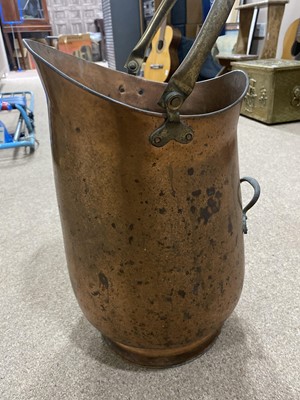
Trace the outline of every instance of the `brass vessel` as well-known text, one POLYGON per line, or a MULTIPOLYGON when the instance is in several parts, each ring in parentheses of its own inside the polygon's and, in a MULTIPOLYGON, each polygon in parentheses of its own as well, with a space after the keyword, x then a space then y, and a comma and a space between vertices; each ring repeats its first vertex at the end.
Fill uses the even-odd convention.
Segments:
POLYGON ((246 211, 258 198, 259 187, 254 180, 245 177, 255 189, 254 201, 243 210, 241 201, 237 141, 237 126, 241 102, 247 90, 248 80, 243 72, 235 71, 208 81, 192 83, 192 93, 178 105, 174 81, 166 85, 96 65, 63 53, 37 42, 27 41, 26 45, 35 58, 49 101, 52 150, 58 201, 70 278, 78 302, 85 316, 103 335, 114 350, 129 360, 149 366, 160 367, 181 363, 203 352, 219 334, 225 320, 229 317, 239 300, 244 278, 244 257, 243 234, 246 230, 246 211), (171 110, 161 100, 166 92, 171 110))

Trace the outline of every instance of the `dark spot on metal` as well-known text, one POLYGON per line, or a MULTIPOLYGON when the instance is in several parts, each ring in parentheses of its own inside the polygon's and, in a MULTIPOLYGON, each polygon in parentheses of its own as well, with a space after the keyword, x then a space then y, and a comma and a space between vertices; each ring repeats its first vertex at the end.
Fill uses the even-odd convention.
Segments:
POLYGON ((183 299, 186 295, 186 292, 183 290, 179 290, 178 293, 178 295, 182 297, 183 299))
POLYGON ((159 194, 159 196, 164 196, 166 194, 161 190, 159 194))
POLYGON ((134 225, 132 224, 129 225, 129 230, 131 230, 132 231, 134 227, 134 225))
POLYGON ((199 197, 201 193, 201 190, 199 189, 197 190, 192 192, 192 195, 195 197, 199 197))
POLYGON ((192 290, 193 294, 196 295, 199 293, 199 290, 201 286, 200 283, 195 283, 192 290))
POLYGON ((228 223, 228 234, 229 232, 231 236, 233 233, 233 227, 232 222, 230 217, 229 216, 228 223))
POLYGON ((156 165, 156 163, 154 163, 153 162, 152 167, 155 167, 156 165))
POLYGON ((132 260, 128 260, 130 261, 126 261, 125 264, 126 265, 134 265, 134 261, 132 260))
POLYGON ((138 92, 139 95, 143 95, 144 91, 143 89, 139 89, 138 92))
POLYGON ((223 281, 220 281, 219 283, 220 293, 223 295, 225 291, 224 289, 224 285, 223 281))
POLYGON ((98 275, 100 285, 103 285, 107 290, 109 286, 109 282, 106 276, 105 276, 101 271, 98 275))
POLYGON ((119 273, 123 274, 125 272, 123 271, 125 270, 121 269, 120 268, 119 273))
POLYGON ((194 215, 196 211, 196 207, 195 206, 191 206, 190 209, 190 210, 194 215))
POLYGON ((181 214, 183 213, 183 209, 178 209, 178 213, 181 214))
POLYGON ((215 247, 217 243, 214 239, 210 239, 210 245, 214 248, 215 247))
POLYGON ((90 293, 92 294, 91 295, 96 297, 97 296, 101 295, 100 294, 100 292, 98 291, 94 291, 90 293))
POLYGON ((183 318, 185 320, 190 320, 192 318, 191 314, 187 311, 184 311, 183 318))
POLYGON ((206 143, 203 145, 206 147, 208 147, 208 144, 206 143))
POLYGON ((119 87, 119 91, 120 93, 124 93, 125 91, 125 89, 123 85, 120 85, 119 87))
POLYGON ((209 206, 210 210, 213 214, 218 212, 220 209, 220 202, 215 201, 213 198, 209 198, 207 202, 208 206, 209 206))
POLYGON ((208 196, 210 196, 214 195, 216 191, 215 188, 216 187, 211 187, 206 189, 208 190, 206 191, 208 196))
POLYGON ((133 180, 137 183, 139 183, 139 180, 137 179, 133 180))
POLYGON ((208 277, 208 280, 211 280, 212 278, 212 276, 210 274, 208 277))
POLYGON ((203 220, 205 225, 208 223, 209 219, 212 215, 208 210, 208 207, 204 208, 201 208, 200 211, 200 218, 199 216, 198 221, 199 223, 202 219, 203 220))
POLYGON ((164 208, 160 208, 159 211, 160 214, 165 214, 166 213, 166 209, 164 208))
POLYGON ((163 321, 164 321, 168 319, 168 317, 164 315, 163 315, 158 318, 163 321))
POLYGON ((198 329, 198 330, 196 334, 197 337, 201 337, 204 336, 204 331, 202 329, 198 329))
POLYGON ((143 283, 143 281, 137 281, 138 286, 139 285, 142 285, 143 283))
POLYGON ((190 176, 194 174, 194 169, 193 168, 189 168, 188 171, 188 175, 190 175, 190 176))
POLYGON ((164 246, 164 243, 160 241, 157 241, 158 244, 162 246, 164 246))
POLYGON ((129 244, 131 245, 133 241, 133 236, 130 236, 128 239, 129 244))
POLYGON ((116 228, 116 224, 114 223, 112 223, 111 226, 115 229, 116 228))
POLYGON ((75 131, 78 133, 82 132, 80 131, 82 130, 78 127, 76 127, 75 131))

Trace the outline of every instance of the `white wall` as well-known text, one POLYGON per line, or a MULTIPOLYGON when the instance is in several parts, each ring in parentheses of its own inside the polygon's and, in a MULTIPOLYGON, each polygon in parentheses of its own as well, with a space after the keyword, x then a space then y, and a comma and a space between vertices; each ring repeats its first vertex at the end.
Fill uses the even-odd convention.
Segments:
POLYGON ((284 14, 280 31, 279 35, 277 51, 276 57, 281 59, 283 48, 283 42, 285 34, 288 28, 291 24, 294 21, 299 18, 300 18, 300 1, 298 0, 290 0, 290 2, 286 5, 284 14))
POLYGON ((9 72, 9 68, 8 64, 7 57, 5 50, 1 29, 0 30, 0 80, 5 73, 9 72))

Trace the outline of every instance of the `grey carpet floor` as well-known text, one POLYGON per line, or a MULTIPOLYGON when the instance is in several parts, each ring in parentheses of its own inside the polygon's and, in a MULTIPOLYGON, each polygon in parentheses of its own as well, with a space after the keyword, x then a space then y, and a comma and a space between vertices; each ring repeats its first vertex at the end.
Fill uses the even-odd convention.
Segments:
MULTIPOLYGON (((300 400, 299 318, 300 180, 300 122, 269 127, 241 116, 239 124, 239 149, 241 176, 249 175, 258 179, 262 188, 261 199, 255 208, 249 212, 249 234, 245 237, 246 251, 246 274, 244 287, 240 301, 215 344, 207 353, 186 365, 164 370, 151 370, 126 363, 107 348, 98 332, 84 318, 75 300, 68 277, 52 172, 46 104, 40 81, 34 74, 23 72, 0 82, 1 91, 25 89, 34 91, 36 99, 35 109, 37 136, 40 144, 35 154, 29 155, 21 149, 17 154, 10 150, 0 151, 0 197, 1 201, 0 250, 0 400, 88 399, 139 400, 177 399, 188 400, 300 400)), ((244 193, 244 202, 249 194, 244 193)))

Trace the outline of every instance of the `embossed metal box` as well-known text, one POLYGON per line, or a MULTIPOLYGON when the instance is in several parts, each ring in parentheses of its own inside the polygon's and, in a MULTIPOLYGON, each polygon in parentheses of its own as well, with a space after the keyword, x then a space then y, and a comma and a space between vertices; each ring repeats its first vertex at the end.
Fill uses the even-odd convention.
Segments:
POLYGON ((265 59, 245 62, 236 62, 232 63, 233 69, 238 69, 242 70, 248 74, 250 82, 247 94, 244 99, 241 111, 241 114, 265 123, 270 124, 300 120, 300 61, 288 60, 265 59))

